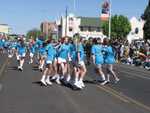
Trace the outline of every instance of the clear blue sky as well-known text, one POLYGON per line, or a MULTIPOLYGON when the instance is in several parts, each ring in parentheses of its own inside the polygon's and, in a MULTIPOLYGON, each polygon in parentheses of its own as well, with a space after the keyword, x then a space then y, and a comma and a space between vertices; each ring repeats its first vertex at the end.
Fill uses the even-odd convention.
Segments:
MULTIPOLYGON (((70 13, 71 12, 73 12, 73 0, 0 0, 0 24, 9 24, 13 30, 13 33, 25 33, 29 30, 33 28, 39 28, 41 22, 46 20, 47 21, 53 21, 62 15, 64 15, 66 5, 67 7, 68 5, 70 13)), ((133 16, 140 17, 148 3, 148 0, 112 0, 112 10, 113 14, 122 14, 130 18, 133 16)), ((76 6, 76 12, 78 16, 91 16, 93 17, 100 16, 101 6, 101 4, 103 0, 75 0, 77 1, 76 6)))

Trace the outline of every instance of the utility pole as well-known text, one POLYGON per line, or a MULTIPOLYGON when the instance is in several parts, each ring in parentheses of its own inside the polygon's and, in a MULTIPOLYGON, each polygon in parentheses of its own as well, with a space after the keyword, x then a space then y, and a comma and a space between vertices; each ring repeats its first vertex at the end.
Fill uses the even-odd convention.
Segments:
POLYGON ((68 15, 68 7, 66 5, 66 12, 65 10, 66 15, 66 19, 65 23, 66 21, 65 26, 65 36, 67 36, 67 29, 68 25, 67 27, 68 21, 67 19, 68 15))
POLYGON ((111 13, 112 9, 111 11, 112 5, 111 4, 111 0, 109 0, 109 40, 111 37, 111 13))

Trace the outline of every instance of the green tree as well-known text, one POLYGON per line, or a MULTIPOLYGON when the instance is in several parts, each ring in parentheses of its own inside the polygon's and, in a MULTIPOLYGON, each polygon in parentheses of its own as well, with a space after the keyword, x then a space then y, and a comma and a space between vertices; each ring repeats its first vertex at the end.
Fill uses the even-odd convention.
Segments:
MULTIPOLYGON (((128 18, 122 15, 114 15, 116 16, 112 16, 111 21, 111 38, 115 38, 120 39, 126 38, 129 33, 131 30, 131 26, 129 21, 128 18)), ((108 36, 109 24, 109 22, 107 21, 105 22, 103 22, 102 25, 103 33, 108 36)))
POLYGON ((149 1, 148 6, 146 8, 143 16, 141 17, 145 20, 144 29, 143 27, 144 33, 144 39, 150 39, 150 0, 149 1))
POLYGON ((41 35, 42 35, 42 32, 40 30, 36 29, 31 29, 33 30, 29 30, 26 35, 27 39, 31 39, 31 38, 35 39, 41 35))

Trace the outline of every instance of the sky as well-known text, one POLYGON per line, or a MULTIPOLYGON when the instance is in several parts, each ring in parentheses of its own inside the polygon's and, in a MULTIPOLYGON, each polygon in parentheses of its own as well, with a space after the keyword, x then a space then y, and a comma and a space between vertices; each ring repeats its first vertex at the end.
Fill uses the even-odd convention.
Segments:
MULTIPOLYGON (((76 0, 76 6, 74 11, 74 0, 0 0, 0 24, 8 24, 12 29, 12 33, 23 34, 24 34, 28 31, 34 28, 40 28, 40 26, 41 22, 46 21, 54 21, 59 18, 63 15, 65 15, 65 9, 67 6, 70 13, 74 12, 78 16, 95 17, 99 17, 101 12, 101 5, 103 1, 104 0, 76 0)), ((138 18, 139 18, 144 11, 148 3, 148 0, 111 0, 112 4, 112 14, 121 14, 128 17, 129 19, 134 16, 138 18)))

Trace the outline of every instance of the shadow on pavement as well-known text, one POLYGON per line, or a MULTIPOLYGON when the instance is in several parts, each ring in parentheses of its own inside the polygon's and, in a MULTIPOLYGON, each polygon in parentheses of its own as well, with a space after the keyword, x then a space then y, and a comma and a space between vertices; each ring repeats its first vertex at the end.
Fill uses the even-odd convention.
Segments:
POLYGON ((84 83, 87 84, 98 84, 99 82, 95 80, 84 80, 84 83))
POLYGON ((41 81, 35 81, 37 82, 33 82, 31 83, 39 86, 44 86, 42 87, 46 86, 42 84, 41 81))

